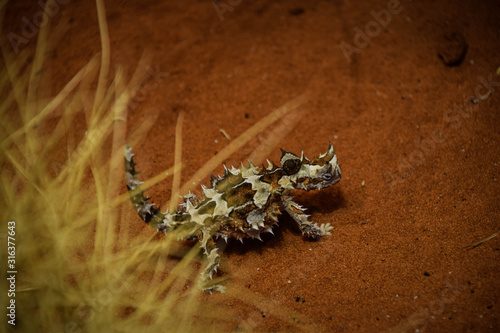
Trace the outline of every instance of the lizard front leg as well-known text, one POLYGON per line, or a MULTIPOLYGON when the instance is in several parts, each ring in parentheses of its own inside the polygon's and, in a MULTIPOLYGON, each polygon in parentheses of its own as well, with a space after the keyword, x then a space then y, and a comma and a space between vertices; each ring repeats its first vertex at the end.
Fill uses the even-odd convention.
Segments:
POLYGON ((293 201, 293 197, 288 195, 283 195, 282 200, 283 206, 286 212, 295 220, 299 227, 302 233, 311 238, 317 239, 323 236, 330 235, 332 234, 330 232, 333 228, 330 223, 318 225, 309 221, 308 219, 309 215, 308 215, 303 212, 307 209, 293 201))

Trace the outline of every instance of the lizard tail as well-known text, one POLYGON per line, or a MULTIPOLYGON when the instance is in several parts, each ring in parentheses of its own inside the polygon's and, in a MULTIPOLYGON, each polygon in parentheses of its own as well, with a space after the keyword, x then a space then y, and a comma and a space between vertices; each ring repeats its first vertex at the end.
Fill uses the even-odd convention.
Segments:
POLYGON ((164 221, 165 215, 160 211, 160 207, 154 208, 155 204, 148 202, 150 198, 148 197, 144 197, 144 190, 142 190, 140 186, 143 182, 139 181, 137 177, 138 172, 134 169, 136 164, 133 160, 132 148, 127 143, 124 148, 124 154, 125 172, 127 187, 133 205, 140 218, 145 222, 159 231, 166 231, 164 221))

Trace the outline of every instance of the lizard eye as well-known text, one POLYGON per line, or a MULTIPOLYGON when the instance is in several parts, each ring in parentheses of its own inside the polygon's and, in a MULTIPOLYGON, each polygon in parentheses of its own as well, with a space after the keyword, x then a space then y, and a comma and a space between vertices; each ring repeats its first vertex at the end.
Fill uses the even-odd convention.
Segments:
POLYGON ((283 169, 288 175, 293 174, 299 171, 301 164, 301 160, 299 159, 290 159, 286 161, 285 161, 283 165, 283 169))
POLYGON ((328 181, 332 179, 332 175, 329 173, 323 173, 325 174, 321 174, 323 175, 321 176, 323 180, 328 181))

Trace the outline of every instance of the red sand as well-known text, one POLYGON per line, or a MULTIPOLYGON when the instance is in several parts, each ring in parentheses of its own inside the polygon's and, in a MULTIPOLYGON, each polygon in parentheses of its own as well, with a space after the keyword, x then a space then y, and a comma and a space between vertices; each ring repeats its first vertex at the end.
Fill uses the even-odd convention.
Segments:
MULTIPOLYGON (((220 17, 211 1, 120 1, 106 2, 113 66, 122 65, 130 76, 144 50, 148 51, 158 84, 146 91, 129 110, 128 129, 132 131, 146 118, 155 117, 155 125, 135 148, 144 177, 155 175, 173 163, 175 123, 180 110, 186 112, 183 129, 183 182, 229 142, 219 131, 222 127, 233 139, 276 108, 307 91, 311 99, 301 107, 305 116, 275 148, 268 158, 279 161, 279 147, 308 156, 325 152, 330 140, 334 145, 344 177, 334 188, 300 195, 300 202, 310 209, 314 222, 334 224, 333 235, 314 242, 303 239, 291 220, 285 216, 275 237, 265 237, 263 242, 231 243, 222 256, 222 274, 230 277, 227 295, 200 295, 207 305, 225 303, 239 315, 229 321, 227 331, 307 331, 470 332, 499 332, 500 236, 472 249, 463 248, 500 231, 499 180, 500 165, 499 104, 500 75, 495 74, 499 65, 500 1, 447 1, 270 1, 220 0, 219 11, 233 3, 220 17), (231 293, 231 285, 241 285, 254 295, 256 300, 236 301, 231 293), (486 94, 488 77, 493 89, 491 97, 474 106, 468 98, 486 94), (441 58, 460 57, 467 44, 465 57, 459 66, 447 67, 441 58), (306 320, 279 317, 283 307, 301 314, 306 320), (370 11, 376 12, 385 27, 381 28, 370 11), (349 56, 347 49, 359 45, 349 56)), ((62 64, 54 79, 63 85, 101 48, 94 1, 75 1, 59 6, 53 21, 68 24, 69 28, 51 57, 62 64)), ((31 22, 40 7, 18 3, 9 6, 3 31, 21 34, 23 15, 31 22)), ((268 136, 260 134, 225 163, 240 165, 268 136)), ((149 192, 159 203, 170 198, 170 180, 149 192)))

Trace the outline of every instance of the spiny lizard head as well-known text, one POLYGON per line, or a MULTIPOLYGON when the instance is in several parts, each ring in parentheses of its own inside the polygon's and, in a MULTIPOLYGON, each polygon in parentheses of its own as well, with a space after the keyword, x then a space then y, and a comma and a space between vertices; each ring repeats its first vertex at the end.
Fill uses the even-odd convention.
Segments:
POLYGON ((303 152, 300 158, 292 153, 282 150, 282 155, 280 161, 285 174, 282 179, 284 186, 309 191, 309 190, 326 188, 335 184, 341 179, 341 171, 331 142, 326 153, 314 158, 312 161, 304 157, 303 152))

